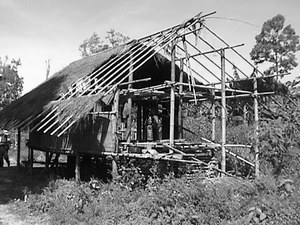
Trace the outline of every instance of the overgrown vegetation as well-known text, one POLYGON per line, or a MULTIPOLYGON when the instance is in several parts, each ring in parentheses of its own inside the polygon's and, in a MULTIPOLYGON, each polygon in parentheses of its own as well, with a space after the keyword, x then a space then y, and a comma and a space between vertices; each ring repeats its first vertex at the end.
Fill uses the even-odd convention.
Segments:
POLYGON ((50 182, 41 195, 30 195, 26 202, 21 202, 19 207, 22 213, 32 213, 37 214, 46 213, 50 216, 51 224, 300 224, 299 210, 300 204, 300 194, 299 190, 300 180, 295 181, 288 189, 287 181, 276 180, 272 177, 263 177, 253 182, 236 180, 232 178, 204 179, 200 176, 196 176, 191 181, 187 177, 177 178, 168 175, 163 180, 149 179, 145 188, 137 187, 132 189, 125 183, 117 183, 103 184, 95 182, 78 184, 74 181, 60 180, 50 182))

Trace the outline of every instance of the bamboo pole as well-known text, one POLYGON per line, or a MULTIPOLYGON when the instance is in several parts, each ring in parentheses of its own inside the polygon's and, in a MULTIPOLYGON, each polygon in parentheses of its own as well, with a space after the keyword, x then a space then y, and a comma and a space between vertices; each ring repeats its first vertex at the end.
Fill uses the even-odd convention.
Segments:
POLYGON ((226 172, 226 152, 225 148, 226 140, 226 99, 225 80, 225 54, 224 50, 221 50, 221 83, 222 81, 221 88, 221 95, 222 99, 221 101, 222 105, 221 109, 222 127, 221 149, 222 158, 221 163, 221 170, 224 172, 226 172))
MULTIPOLYGON (((194 25, 197 21, 194 21, 194 22, 190 24, 181 31, 180 32, 176 30, 176 31, 171 32, 167 38, 166 37, 162 38, 161 42, 162 46, 159 45, 161 44, 157 44, 150 50, 152 51, 148 51, 148 54, 150 54, 145 60, 132 70, 132 73, 139 68, 147 61, 152 57, 159 51, 162 49, 178 37, 180 34, 185 32, 185 30, 194 25), (158 48, 158 50, 155 49, 158 48)), ((122 72, 116 76, 105 85, 99 92, 102 92, 110 85, 123 75, 126 71, 127 70, 123 70, 123 72, 122 72)), ((104 93, 104 96, 108 94, 112 91, 121 83, 126 79, 128 78, 129 74, 124 76, 123 76, 120 81, 119 81, 115 84, 109 90, 104 93)), ((70 124, 64 131, 74 124, 77 121, 73 120, 70 124)), ((133 63, 136 64, 141 60, 144 58, 140 58, 133 63)), ((64 132, 62 132, 58 135, 60 135, 64 132)), ((143 55, 146 56, 147 56, 147 54, 143 55)), ((174 62, 175 64, 175 59, 174 62)))
POLYGON ((215 91, 213 88, 212 93, 212 95, 213 97, 211 110, 212 116, 212 132, 211 136, 213 143, 216 139, 216 111, 215 98, 214 100, 215 96, 215 91))
POLYGON ((119 85, 119 86, 130 85, 137 83, 151 81, 151 80, 150 76, 149 78, 145 78, 136 80, 133 80, 129 82, 124 82, 119 85))
POLYGON ((164 32, 171 30, 178 29, 184 27, 183 25, 185 25, 185 26, 189 23, 194 22, 194 20, 196 20, 200 21, 200 19, 202 19, 211 15, 215 14, 216 12, 215 10, 214 12, 208 13, 202 16, 198 16, 199 14, 190 19, 183 24, 182 23, 174 26, 170 28, 165 29, 161 31, 155 33, 147 36, 140 39, 138 40, 143 40, 149 38, 151 38, 153 36, 162 34, 164 32))
MULTIPOLYGON (((67 92, 62 95, 58 100, 59 101, 60 100, 69 99, 73 97, 78 93, 73 91, 76 89, 76 84, 83 81, 84 82, 88 79, 93 76, 95 77, 102 72, 102 73, 110 68, 117 63, 118 63, 116 66, 120 65, 122 63, 126 60, 126 58, 124 59, 122 58, 126 56, 123 51, 121 55, 116 58, 113 58, 104 63, 102 66, 92 73, 86 76, 84 76, 80 78, 69 88, 67 92), (122 59, 123 59, 121 62, 118 62, 122 59)), ((42 120, 31 129, 31 131, 35 130, 41 124, 56 111, 58 107, 56 107, 50 111, 42 120)), ((139 48, 139 45, 135 45, 129 52, 137 52, 141 46, 139 48)), ((99 83, 105 77, 107 73, 106 74, 98 79, 92 86, 96 85, 98 81, 99 83)), ((40 117, 46 111, 43 111, 30 122, 32 122, 40 117)), ((56 116, 53 116, 50 120, 54 118, 56 116)))
MULTIPOLYGON (((196 51, 197 49, 198 53, 188 56, 191 57, 195 57, 209 54, 218 52, 222 49, 225 49, 223 50, 239 47, 244 46, 244 44, 241 44, 228 47, 216 49, 214 50, 203 52, 196 48, 193 44, 188 41, 187 41, 191 47, 192 46, 196 51)), ((187 57, 182 57, 175 59, 178 61, 182 59, 184 59, 187 57)), ((219 67, 217 64, 215 65, 219 67)), ((226 75, 228 75, 227 72, 226 75)))
MULTIPOLYGON (((122 62, 126 62, 121 66, 115 71, 117 67, 113 67, 110 71, 106 73, 104 77, 108 76, 107 77, 107 79, 103 81, 104 78, 98 80, 103 80, 98 86, 100 87, 104 84, 106 85, 100 89, 99 92, 103 92, 109 86, 126 72, 126 65, 130 62, 126 60, 130 58, 126 58, 125 61, 124 60, 122 62), (115 76, 121 69, 122 71, 119 75, 115 76), (112 79, 110 81, 110 78, 114 78, 112 79), (109 73, 112 72, 112 74, 109 73)), ((151 49, 144 47, 144 49, 137 54, 132 57, 132 60, 140 55, 144 52, 146 51, 146 53, 140 58, 133 63, 133 65, 138 63, 145 56, 150 53, 152 53, 151 56, 152 57, 155 53, 153 55, 152 51, 153 51, 158 47, 155 45, 153 43, 151 47, 147 46, 151 49)), ((105 96, 110 92, 123 81, 128 77, 128 76, 129 75, 125 76, 115 85, 107 92, 103 95, 105 96)), ((70 127, 77 121, 73 120, 65 130, 58 135, 60 135, 70 127)), ((132 73, 149 59, 151 58, 149 57, 145 61, 136 68, 132 70, 132 73)), ((55 116, 55 115, 49 119, 46 123, 49 123, 55 116)), ((167 38, 168 38, 172 37, 175 33, 171 33, 167 38)), ((164 38, 159 38, 162 39, 158 42, 160 43, 164 42, 164 38)), ((58 108, 56 107, 57 108, 53 109, 52 114, 58 108)), ((87 95, 91 95, 91 93, 87 95)), ((99 83, 99 81, 96 82, 99 83)), ((46 115, 49 116, 49 115, 50 114, 46 115)), ((66 120, 69 121, 69 120, 70 119, 66 120)), ((97 83, 93 84, 94 85, 97 83)))
MULTIPOLYGON (((204 80, 202 81, 204 81, 208 84, 211 82, 209 81, 205 78, 199 73, 195 70, 192 68, 191 67, 191 71, 196 74, 202 79, 204 80)), ((187 68, 187 64, 185 63, 184 64, 187 68)))
MULTIPOLYGON (((242 97, 241 98, 249 97, 258 96, 267 95, 271 95, 275 93, 273 92, 263 92, 265 93, 249 94, 243 94, 231 96, 226 96, 225 98, 227 99, 238 98, 242 97)), ((198 99, 199 102, 203 101, 207 101, 212 99, 210 98, 205 98, 203 99, 198 99)), ((217 100, 221 100, 223 98, 218 96, 217 96, 213 99, 217 100)), ((189 101, 193 101, 195 100, 191 100, 189 101)))
MULTIPOLYGON (((201 40, 211 48, 214 50, 216 50, 216 48, 215 48, 208 42, 199 36, 200 41, 201 40)), ((246 75, 240 68, 236 66, 236 69, 246 77, 248 78, 249 76, 246 75)), ((234 63, 229 60, 230 59, 225 58, 226 61, 232 65, 234 65, 234 63)), ((219 51, 215 51, 220 55, 221 55, 219 51)), ((229 44, 227 47, 231 48, 230 47, 229 44)))
MULTIPOLYGON (((178 116, 178 138, 181 139, 183 138, 183 117, 182 108, 183 100, 181 95, 179 95, 179 99, 178 116)), ((180 60, 180 73, 179 82, 183 82, 183 60, 180 60)), ((183 89, 183 86, 181 85, 179 85, 179 93, 182 93, 183 89)))
MULTIPOLYGON (((174 131, 175 113, 175 86, 173 85, 171 86, 170 95, 170 133, 169 137, 170 141, 170 145, 174 145, 174 131)), ((175 82, 175 61, 176 46, 176 42, 175 39, 172 43, 171 56, 171 82, 175 82)))
MULTIPOLYGON (((254 101, 253 105, 254 111, 254 124, 255 128, 254 135, 254 143, 255 161, 255 177, 259 178, 259 157, 258 140, 258 119, 259 121, 258 114, 258 109, 257 92, 257 79, 253 79, 254 93, 254 101)), ((254 73, 254 76, 256 76, 256 73, 254 73)))
MULTIPOLYGON (((206 163, 201 160, 194 157, 192 157, 192 160, 177 160, 180 162, 190 163, 201 164, 208 166, 208 163, 206 163)), ((166 144, 162 145, 168 148, 173 151, 183 155, 187 155, 187 154, 173 147, 166 144)), ((228 176, 238 178, 228 173, 227 172, 214 167, 211 168, 213 169, 223 174, 223 175, 227 175, 228 176)), ((171 158, 170 161, 173 161, 171 158)))
MULTIPOLYGON (((130 144, 131 140, 131 135, 132 119, 132 99, 130 94, 129 94, 127 102, 128 108, 129 109, 127 121, 127 132, 126 130, 127 137, 125 137, 130 144)), ((132 60, 131 58, 129 72, 130 74, 128 78, 128 81, 129 83, 133 81, 133 75, 132 71, 133 69, 132 60)), ((132 88, 133 85, 132 84, 128 84, 128 90, 132 88)))
MULTIPOLYGON (((192 59, 195 61, 200 65, 207 71, 212 75, 219 81, 220 81, 220 78, 217 76, 209 69, 202 63, 198 60, 194 58, 192 59)), ((182 49, 179 45, 178 48, 182 50, 183 51, 185 50, 183 49, 182 49)))
MULTIPOLYGON (((193 45, 187 40, 186 42, 195 49, 200 53, 198 54, 201 54, 208 60, 214 65, 220 69, 221 71, 221 67, 211 59, 205 54, 202 54, 202 52, 197 48, 193 45)), ((229 76, 231 79, 234 79, 232 76, 225 71, 225 75, 229 76)), ((235 47, 239 47, 244 45, 242 44, 243 45, 232 46, 235 47)), ((220 51, 221 49, 217 50, 213 50, 216 51, 220 51)), ((191 57, 194 58, 194 57, 195 56, 191 57)))
MULTIPOLYGON (((254 69, 257 70, 263 77, 263 73, 260 72, 260 70, 259 72, 255 66, 254 66, 245 58, 237 51, 235 49, 231 49, 246 62, 254 69)), ((204 25, 203 25, 206 29, 221 41, 228 47, 229 47, 229 44, 227 43, 221 38, 207 27, 204 25)))
POLYGON ((113 110, 116 111, 116 114, 112 115, 112 130, 113 140, 114 148, 114 152, 118 152, 118 138, 117 136, 118 124, 119 100, 120 89, 117 89, 115 93, 114 101, 113 106, 113 110))
MULTIPOLYGON (((205 89, 210 89, 220 91, 222 91, 222 88, 218 88, 214 86, 198 85, 196 83, 195 87, 197 87, 205 89)), ((241 90, 237 89, 225 88, 225 91, 236 92, 250 94, 252 94, 252 92, 248 91, 241 90)), ((176 85, 179 85, 188 86, 188 84, 179 82, 177 82, 176 85)))
MULTIPOLYGON (((242 157, 237 154, 232 152, 229 150, 225 148, 226 153, 230 154, 231 155, 244 162, 253 167, 255 167, 254 163, 251 162, 242 157)), ((250 148, 253 146, 246 145, 230 144, 226 144, 225 147, 237 147, 250 148)), ((215 147, 221 147, 221 145, 213 142, 209 140, 202 137, 200 138, 205 141, 210 143, 211 144, 215 147)))

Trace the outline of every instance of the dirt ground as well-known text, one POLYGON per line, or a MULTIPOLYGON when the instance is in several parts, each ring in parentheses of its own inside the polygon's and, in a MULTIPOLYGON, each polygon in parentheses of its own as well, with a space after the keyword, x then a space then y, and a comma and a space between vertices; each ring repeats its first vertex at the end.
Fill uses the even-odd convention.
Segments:
POLYGON ((8 168, 9 167, 0 168, 0 225, 6 225, 41 224, 47 224, 46 221, 41 221, 41 218, 31 217, 30 215, 24 216, 17 215, 15 208, 16 207, 15 202, 18 201, 23 201, 25 194, 30 193, 41 193, 43 187, 47 185, 49 180, 46 175, 44 168, 34 168, 31 173, 24 169, 18 170, 17 166, 13 166, 8 168))

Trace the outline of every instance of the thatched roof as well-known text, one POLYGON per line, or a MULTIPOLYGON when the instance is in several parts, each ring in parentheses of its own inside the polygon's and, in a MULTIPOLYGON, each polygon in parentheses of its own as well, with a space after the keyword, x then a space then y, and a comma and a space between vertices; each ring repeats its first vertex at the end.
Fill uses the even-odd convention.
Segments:
MULTIPOLYGON (((127 52, 136 42, 134 41, 127 44, 106 50, 98 54, 81 59, 72 63, 60 71, 54 74, 51 78, 3 109, 0 113, 0 122, 3 127, 17 127, 25 125, 30 119, 35 117, 42 112, 46 113, 56 107, 58 108, 59 117, 59 121, 63 121, 71 115, 76 120, 78 120, 86 115, 93 107, 95 102, 96 102, 103 97, 103 92, 89 96, 82 96, 80 97, 57 101, 62 95, 69 91, 73 84, 81 78, 91 74, 109 60, 127 52)), ((139 69, 134 72, 134 79, 138 79, 151 77, 151 81, 140 84, 134 84, 134 88, 139 88, 154 85, 161 84, 166 80, 170 80, 170 71, 171 67, 170 61, 157 52, 153 57, 146 61, 139 69)), ((179 81, 179 68, 176 68, 176 80, 179 81)), ((98 76, 105 76, 101 72, 98 76)))
POLYGON ((59 98, 62 94, 67 92, 69 87, 76 81, 82 77, 86 76, 94 71, 98 68, 105 62, 111 58, 116 56, 126 51, 131 47, 131 43, 128 44, 109 49, 98 54, 83 58, 77 61, 73 62, 60 71, 56 73, 49 79, 41 84, 31 91, 15 101, 3 109, 0 113, 0 122, 3 127, 8 127, 20 124, 21 123, 30 117, 34 117, 40 113, 44 110, 51 107, 51 102, 59 98))
MULTIPOLYGON (((194 17, 178 25, 124 45, 109 49, 95 55, 81 59, 72 63, 33 90, 22 97, 5 108, 0 113, 0 124, 5 127, 23 127, 29 123, 33 124, 42 119, 42 125, 38 124, 39 128, 48 127, 44 132, 53 131, 51 134, 61 135, 87 114, 99 100, 113 94, 116 89, 122 82, 126 82, 133 73, 133 80, 150 77, 151 81, 144 82, 143 84, 134 84, 132 88, 141 88, 153 85, 161 84, 166 80, 170 80, 171 63, 168 59, 160 54, 163 50, 168 56, 176 41, 181 40, 183 43, 182 35, 197 35, 203 24, 203 18, 211 14, 203 15, 199 14, 194 17)), ((175 67, 175 80, 179 82, 179 68, 175 67)), ((187 49, 185 48, 184 52, 187 58, 189 54, 187 49)), ((175 58, 177 53, 174 50, 175 58)))

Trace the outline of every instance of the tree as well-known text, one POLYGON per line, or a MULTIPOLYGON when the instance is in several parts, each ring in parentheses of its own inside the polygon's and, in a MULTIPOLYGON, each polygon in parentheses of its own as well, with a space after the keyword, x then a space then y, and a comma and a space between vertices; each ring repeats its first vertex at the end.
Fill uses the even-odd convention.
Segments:
POLYGON ((120 45, 120 44, 124 44, 130 40, 130 38, 118 32, 113 29, 112 29, 106 32, 107 36, 105 37, 106 41, 101 40, 101 38, 97 33, 93 33, 91 37, 83 41, 83 43, 79 46, 79 50, 81 53, 82 57, 86 57, 90 55, 92 55, 107 49, 110 47, 114 47, 120 45))
POLYGON ((21 62, 19 58, 18 60, 12 59, 10 61, 7 55, 3 61, 0 57, 0 109, 1 109, 15 100, 20 97, 21 94, 23 89, 23 78, 19 76, 18 72, 18 68, 21 64, 21 62))
POLYGON ((264 23, 260 34, 255 37, 256 41, 255 45, 250 53, 251 58, 255 64, 270 63, 271 65, 264 73, 267 75, 276 74, 280 74, 290 72, 297 64, 295 55, 296 51, 300 50, 299 40, 299 36, 295 32, 291 25, 284 26, 285 20, 284 16, 278 14, 278 15, 269 20, 264 23))
POLYGON ((110 29, 112 30, 107 31, 107 34, 106 39, 109 40, 109 41, 112 46, 113 47, 121 45, 119 44, 124 44, 130 40, 131 39, 127 36, 124 36, 124 35, 118 32, 117 33, 114 29, 110 29))

